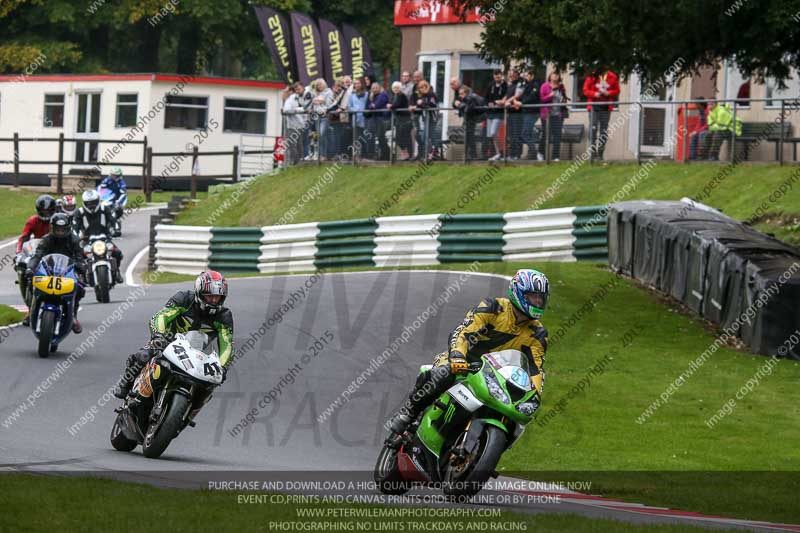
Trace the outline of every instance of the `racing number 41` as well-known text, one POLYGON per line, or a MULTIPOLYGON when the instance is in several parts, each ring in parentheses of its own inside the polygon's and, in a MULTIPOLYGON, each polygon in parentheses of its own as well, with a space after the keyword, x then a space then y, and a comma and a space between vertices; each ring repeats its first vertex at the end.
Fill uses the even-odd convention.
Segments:
POLYGON ((204 363, 204 375, 208 376, 210 375, 212 376, 216 374, 221 373, 221 369, 217 363, 213 362, 214 363, 204 363))

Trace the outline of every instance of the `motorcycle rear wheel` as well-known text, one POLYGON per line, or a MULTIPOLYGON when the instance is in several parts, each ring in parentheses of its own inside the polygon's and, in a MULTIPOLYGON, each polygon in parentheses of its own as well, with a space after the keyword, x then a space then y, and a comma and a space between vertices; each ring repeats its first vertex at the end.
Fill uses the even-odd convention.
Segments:
POLYGON ((40 327, 40 331, 38 339, 38 354, 40 358, 47 358, 51 352, 52 339, 54 335, 56 324, 56 315, 54 311, 46 310, 41 313, 40 327))
POLYGON ((166 449, 172 440, 177 437, 183 427, 183 417, 188 411, 190 400, 181 394, 174 393, 165 409, 160 421, 155 426, 151 425, 148 429, 143 444, 143 453, 145 457, 152 458, 158 458, 166 449))
POLYGON ((374 480, 378 488, 383 494, 392 495, 401 495, 406 493, 411 489, 411 484, 404 481, 399 471, 397 459, 398 450, 388 446, 384 446, 379 455, 374 471, 374 480))

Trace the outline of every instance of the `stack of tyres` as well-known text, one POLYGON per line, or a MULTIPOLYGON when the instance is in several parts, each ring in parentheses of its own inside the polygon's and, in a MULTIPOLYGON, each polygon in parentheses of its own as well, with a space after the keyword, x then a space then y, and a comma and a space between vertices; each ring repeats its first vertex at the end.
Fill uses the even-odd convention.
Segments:
POLYGON ((632 277, 679 300, 700 315, 724 328, 741 322, 740 316, 748 315, 743 327, 734 329, 755 353, 786 355, 777 352, 786 339, 800 326, 800 250, 762 233, 717 211, 693 207, 681 202, 653 201, 635 201, 613 204, 609 210, 608 225, 609 265, 613 270, 632 277), (756 306, 760 299, 765 304, 756 306))

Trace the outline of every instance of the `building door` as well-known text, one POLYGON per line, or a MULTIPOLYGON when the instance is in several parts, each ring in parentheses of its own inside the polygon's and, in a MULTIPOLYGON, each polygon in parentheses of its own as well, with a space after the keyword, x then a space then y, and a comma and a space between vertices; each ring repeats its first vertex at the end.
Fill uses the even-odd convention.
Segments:
POLYGON ((100 113, 100 108, 101 94, 98 92, 94 93, 76 93, 76 115, 75 138, 79 139, 75 144, 75 161, 80 162, 96 162, 98 159, 98 142, 92 140, 99 139, 100 113))
POLYGON ((635 154, 637 141, 641 135, 641 154, 648 156, 670 156, 674 153, 675 143, 673 136, 675 132, 676 106, 670 103, 673 99, 674 89, 674 83, 662 83, 663 80, 658 80, 643 88, 638 74, 634 73, 630 79, 631 101, 641 102, 641 107, 634 105, 631 123, 630 148, 635 154))
MULTIPOLYGON (((449 82, 451 75, 451 57, 447 54, 439 54, 435 55, 423 55, 419 56, 419 69, 423 74, 423 78, 431 84, 432 88, 436 95, 440 107, 445 108, 452 106, 452 91, 449 86, 449 82)), ((448 118, 449 113, 445 112, 440 116, 441 136, 442 140, 447 140, 448 118)))

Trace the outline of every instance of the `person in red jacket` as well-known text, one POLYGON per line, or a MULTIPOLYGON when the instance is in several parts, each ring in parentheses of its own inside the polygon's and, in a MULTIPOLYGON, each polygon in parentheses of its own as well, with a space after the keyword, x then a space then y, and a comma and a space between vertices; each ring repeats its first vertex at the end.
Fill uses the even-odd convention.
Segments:
POLYGON ((25 224, 22 233, 17 242, 16 253, 21 254, 24 243, 33 238, 41 238, 50 232, 50 219, 56 210, 56 202, 50 195, 42 195, 37 198, 35 205, 37 214, 29 218, 25 224))
POLYGON ((611 111, 613 111, 613 102, 617 100, 620 92, 618 77, 614 72, 598 67, 584 79, 583 92, 589 103, 587 110, 594 110, 592 114, 593 118, 591 126, 593 143, 592 148, 593 156, 602 160, 607 139, 607 130, 611 111))
MULTIPOLYGON (((15 269, 18 275, 18 284, 22 298, 26 301, 27 284, 24 276, 27 266, 26 260, 22 254, 23 244, 29 240, 42 238, 50 232, 50 220, 56 211, 56 203, 55 199, 48 195, 41 195, 36 199, 35 206, 37 214, 29 218, 25 224, 16 246, 15 269)), ((25 316, 25 322, 29 318, 25 316)))

